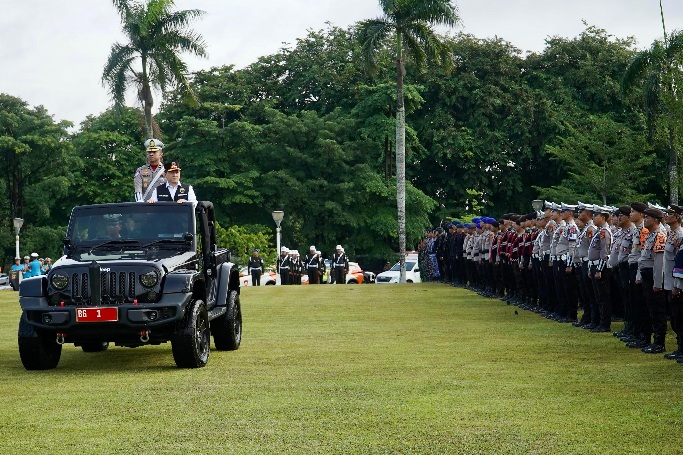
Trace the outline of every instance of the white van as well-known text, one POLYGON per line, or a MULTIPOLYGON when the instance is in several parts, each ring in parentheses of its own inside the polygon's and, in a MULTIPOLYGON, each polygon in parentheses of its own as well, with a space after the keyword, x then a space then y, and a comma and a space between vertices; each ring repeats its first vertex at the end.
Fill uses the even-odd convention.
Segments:
MULTIPOLYGON (((421 281, 417 254, 408 254, 405 262, 406 270, 406 283, 420 283, 421 281)), ((387 271, 380 273, 376 276, 376 284, 389 284, 398 283, 400 278, 400 262, 397 262, 387 271)))

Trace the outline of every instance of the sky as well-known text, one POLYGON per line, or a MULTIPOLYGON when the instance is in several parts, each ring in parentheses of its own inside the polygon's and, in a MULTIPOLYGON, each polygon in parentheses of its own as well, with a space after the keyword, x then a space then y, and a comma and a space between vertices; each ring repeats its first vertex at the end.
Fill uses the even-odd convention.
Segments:
MULTIPOLYGON (((31 106, 43 105, 56 120, 69 120, 77 126, 89 115, 99 115, 111 105, 107 90, 101 85, 101 73, 113 43, 125 41, 116 12, 110 0, 0 0, 0 92, 21 98, 31 106)), ((325 28, 326 21, 344 28, 360 20, 381 16, 377 0, 175 0, 176 9, 200 9, 207 13, 191 26, 204 37, 209 53, 208 59, 186 58, 191 71, 230 64, 240 68, 252 63, 259 57, 277 52, 285 44, 306 36, 307 30, 325 28)), ((575 37, 585 29, 583 22, 604 29, 616 38, 635 37, 639 49, 648 48, 654 40, 662 38, 662 27, 658 0, 455 0, 462 23, 453 31, 469 33, 481 38, 502 37, 523 51, 541 52, 549 36, 575 37)), ((683 0, 663 0, 667 31, 683 28, 683 0)), ((132 94, 126 104, 135 105, 132 94)))

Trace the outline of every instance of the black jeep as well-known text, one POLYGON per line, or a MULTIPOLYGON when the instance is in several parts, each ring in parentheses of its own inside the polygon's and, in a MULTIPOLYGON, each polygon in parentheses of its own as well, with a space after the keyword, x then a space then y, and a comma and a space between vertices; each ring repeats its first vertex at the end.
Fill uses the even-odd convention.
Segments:
POLYGON ((20 304, 23 311, 19 325, 18 340, 21 361, 27 370, 54 369, 59 362, 63 343, 72 343, 88 352, 105 351, 111 341, 119 346, 134 347, 171 341, 173 356, 178 367, 194 368, 206 365, 210 352, 210 333, 217 350, 237 350, 241 342, 242 322, 239 294, 239 272, 230 262, 229 251, 216 246, 215 217, 212 202, 190 203, 125 203, 82 206, 73 209, 64 243, 64 254, 46 276, 27 278, 20 285, 20 304))

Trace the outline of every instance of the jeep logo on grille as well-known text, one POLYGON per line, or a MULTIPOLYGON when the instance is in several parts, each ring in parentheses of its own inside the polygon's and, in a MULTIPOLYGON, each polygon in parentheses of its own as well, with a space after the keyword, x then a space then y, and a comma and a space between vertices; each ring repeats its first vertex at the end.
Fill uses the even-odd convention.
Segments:
POLYGON ((100 268, 100 271, 103 272, 110 272, 111 269, 109 268, 100 268))

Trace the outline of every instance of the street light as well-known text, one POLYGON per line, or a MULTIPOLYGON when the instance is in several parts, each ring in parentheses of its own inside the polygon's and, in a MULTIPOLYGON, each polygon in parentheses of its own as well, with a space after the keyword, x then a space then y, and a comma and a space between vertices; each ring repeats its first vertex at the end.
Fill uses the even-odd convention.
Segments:
POLYGON ((536 211, 538 212, 539 211, 543 208, 543 200, 533 200, 532 203, 532 208, 536 211))
MULTIPOLYGON (((276 225, 276 257, 279 257, 280 253, 281 229, 280 225, 284 217, 284 211, 272 211, 272 217, 276 225)), ((279 285, 279 273, 277 281, 279 285)))
POLYGON ((15 247, 16 249, 15 254, 15 258, 20 257, 19 250, 19 236, 20 230, 23 225, 24 221, 22 218, 14 218, 13 223, 15 230, 16 234, 15 241, 15 247))

